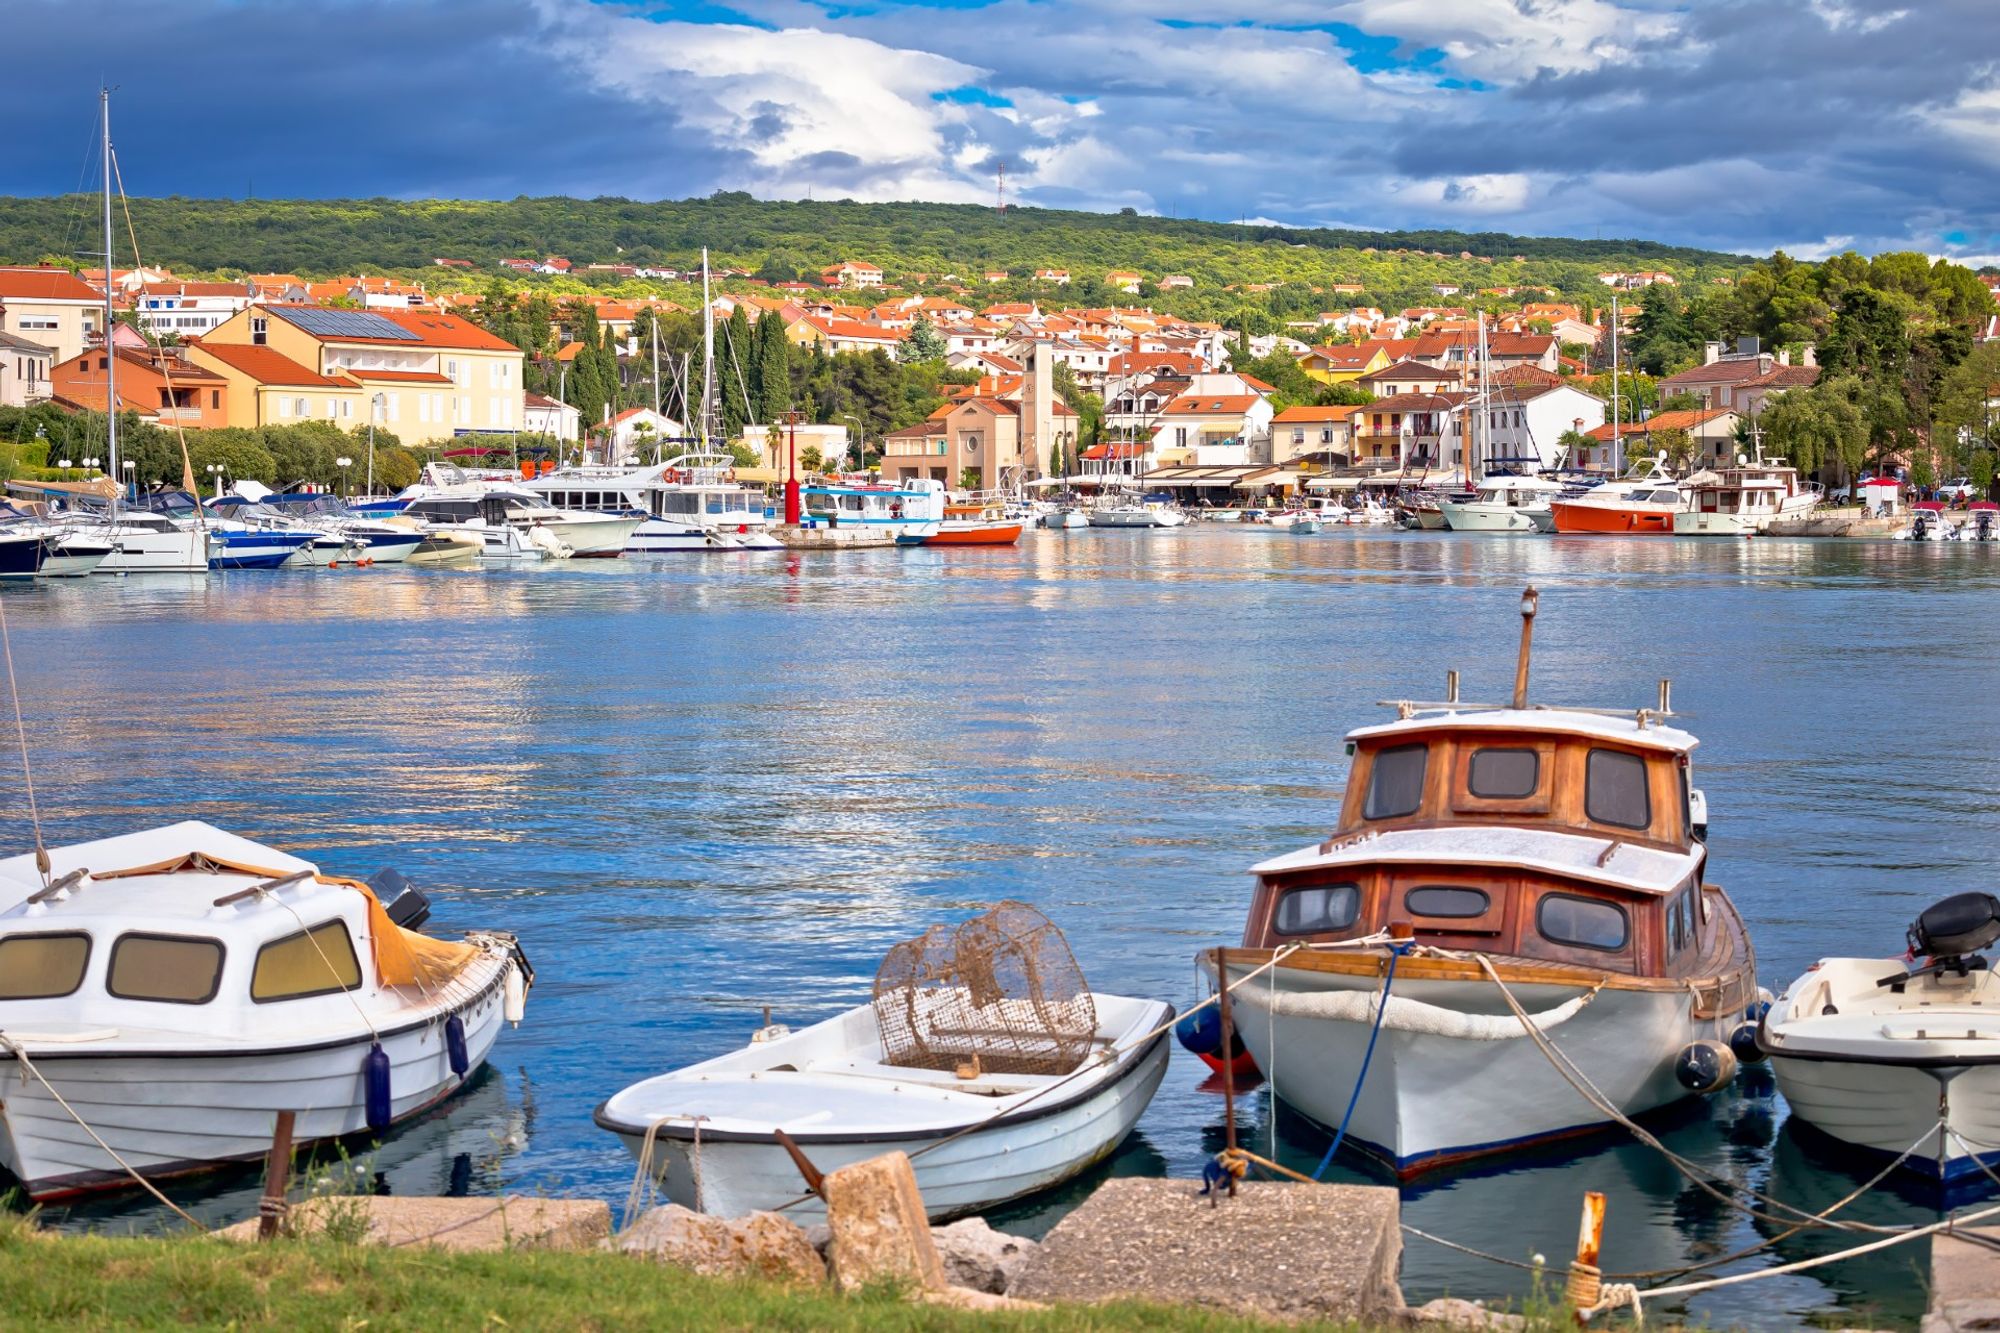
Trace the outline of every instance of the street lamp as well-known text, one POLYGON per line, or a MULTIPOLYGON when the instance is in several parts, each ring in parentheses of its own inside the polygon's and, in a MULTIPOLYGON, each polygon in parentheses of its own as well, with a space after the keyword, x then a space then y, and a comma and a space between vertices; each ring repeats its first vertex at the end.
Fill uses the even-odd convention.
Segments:
POLYGON ((129 500, 136 503, 136 462, 131 459, 125 459, 121 465, 124 473, 125 489, 129 500))
POLYGON ((347 471, 353 461, 350 456, 338 456, 334 461, 341 470, 342 474, 342 490, 345 494, 349 489, 347 471))
POLYGON ((206 465, 204 470, 214 478, 215 498, 219 500, 222 494, 223 478, 226 471, 226 465, 219 463, 206 465))
POLYGON ((857 472, 865 470, 865 431, 858 417, 853 413, 842 412, 838 414, 842 419, 854 422, 856 432, 855 455, 855 468, 857 472))
POLYGON ((99 466, 101 461, 98 457, 93 456, 83 459, 83 467, 88 471, 96 470, 99 466))

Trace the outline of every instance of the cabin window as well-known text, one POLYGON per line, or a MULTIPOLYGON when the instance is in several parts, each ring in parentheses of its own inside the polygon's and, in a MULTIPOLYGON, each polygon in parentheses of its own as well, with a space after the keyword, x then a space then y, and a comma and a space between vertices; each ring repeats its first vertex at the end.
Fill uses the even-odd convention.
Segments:
POLYGON ((1622 751, 1591 749, 1588 756, 1586 784, 1586 814, 1592 822, 1632 829, 1646 829, 1652 823, 1646 761, 1642 757, 1622 751))
POLYGON ((1541 899, 1537 911, 1537 926, 1543 937, 1553 943, 1603 951, 1623 950, 1629 935, 1629 922, 1624 908, 1611 903, 1563 894, 1548 894, 1541 899))
POLYGON ((205 1005, 217 993, 224 953, 221 943, 214 939, 133 933, 119 937, 112 949, 106 988, 114 998, 205 1005))
POLYGON ((1490 898, 1486 892, 1471 888, 1447 886, 1426 886, 1411 889, 1405 894, 1404 907, 1412 915, 1434 918, 1478 918, 1489 910, 1490 898))
POLYGON ((1375 753, 1363 816, 1370 820, 1403 817, 1414 813, 1421 807, 1429 747, 1422 745, 1407 745, 1382 749, 1375 753))
POLYGON ((1526 748, 1482 748, 1472 754, 1468 769, 1468 792, 1479 799, 1512 800, 1532 797, 1539 785, 1539 756, 1535 750, 1526 748))
POLYGON ((1348 883, 1297 888, 1287 891, 1278 901, 1274 917, 1274 930, 1282 935, 1304 935, 1348 929, 1358 918, 1361 892, 1356 884, 1348 883))
POLYGON ((1684 891, 1675 896, 1668 911, 1666 920, 1667 952, 1669 957, 1676 956, 1695 941, 1694 906, 1689 892, 1684 891))
POLYGON ((23 1000, 57 998, 74 993, 80 987, 90 952, 90 936, 77 932, 18 935, 0 939, 0 1000, 23 1000))
POLYGON ((257 955, 251 983, 251 999, 260 1003, 329 994, 358 988, 362 978, 353 943, 343 922, 336 920, 264 945, 257 955))

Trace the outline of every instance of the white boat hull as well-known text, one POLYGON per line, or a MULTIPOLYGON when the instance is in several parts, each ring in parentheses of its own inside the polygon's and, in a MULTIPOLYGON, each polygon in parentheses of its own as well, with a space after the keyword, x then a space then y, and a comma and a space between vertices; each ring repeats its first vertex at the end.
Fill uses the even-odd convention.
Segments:
POLYGON ((1186 517, 1176 511, 1145 507, 1094 510, 1088 516, 1088 526, 1102 528, 1170 528, 1182 526, 1186 521, 1186 517))
POLYGON ((652 518, 640 524, 626 544, 625 551, 632 554, 655 554, 725 550, 780 550, 784 548, 763 523, 708 527, 652 518))
MULTIPOLYGON (((167 1055, 140 1052, 89 1054, 87 1042, 37 1044, 27 1032, 9 1034, 29 1046, 34 1067, 127 1163, 149 1177, 171 1176, 259 1158, 269 1150, 277 1111, 296 1111, 295 1142, 301 1145, 367 1131, 363 1061, 374 1039, 365 1031, 338 1044, 240 1054, 224 1050, 167 1055)), ((39 1080, 20 1074, 11 1055, 0 1050, 0 1077, 7 1091, 0 1107, 0 1161, 37 1201, 130 1184, 130 1176, 60 1107, 39 1080)), ((470 1079, 483 1064, 502 1026, 502 979, 509 963, 488 970, 489 981, 470 1000, 419 1025, 381 1037, 391 1063, 391 1118, 401 1120, 440 1102, 465 1083, 450 1071, 443 1032, 444 1013, 458 1012, 464 1022, 470 1079)))
POLYGON ((177 573, 206 573, 209 568, 209 544, 206 531, 195 528, 166 532, 120 526, 110 532, 115 549, 98 564, 93 572, 107 574, 166 572, 177 573))
MULTIPOLYGON (((1612 1123, 1563 1078, 1515 1019, 1490 981, 1398 980, 1391 995, 1462 1013, 1498 1017, 1504 1036, 1483 1040, 1384 1024, 1348 1127, 1347 1140, 1407 1176, 1457 1161, 1598 1129, 1612 1123)), ((1285 1012, 1298 997, 1332 990, 1374 995, 1381 985, 1375 978, 1280 973, 1278 1011, 1273 1015, 1262 977, 1238 987, 1235 1028, 1284 1101, 1329 1129, 1340 1126, 1362 1066, 1372 1028, 1373 1004, 1357 1004, 1355 1018, 1333 1018, 1285 1012)), ((1623 1114, 1635 1115, 1685 1097, 1673 1073, 1674 1057, 1688 1041, 1727 1033, 1721 1021, 1693 1019, 1688 992, 1605 990, 1546 1032, 1623 1114)), ((1510 987, 1531 1014, 1550 1010, 1586 992, 1582 986, 1516 984, 1510 987)))
POLYGON ((1842 1143, 1876 1154, 1898 1157, 1929 1133, 1933 1136, 1904 1165, 1948 1185, 1983 1175, 1966 1144, 1979 1148, 1978 1156, 1989 1165, 2000 1167, 2000 1065, 1962 1065, 1928 1068, 1773 1056, 1771 1062, 1780 1090, 1795 1116, 1842 1143), (1964 1145, 1934 1132, 1942 1117, 1948 1135, 1955 1135, 1964 1145))
POLYGON ((1535 510, 1527 507, 1445 502, 1439 505, 1447 527, 1456 532, 1490 532, 1530 534, 1545 530, 1536 523, 1535 510))

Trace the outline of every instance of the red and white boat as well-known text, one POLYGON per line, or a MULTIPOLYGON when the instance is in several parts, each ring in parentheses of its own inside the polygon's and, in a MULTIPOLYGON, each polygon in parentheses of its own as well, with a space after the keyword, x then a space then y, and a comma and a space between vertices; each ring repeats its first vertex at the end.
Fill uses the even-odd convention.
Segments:
POLYGON ((949 503, 944 508, 944 518, 935 531, 906 543, 936 546, 947 545, 1010 545, 1019 542, 1024 526, 1022 520, 1007 517, 1003 505, 996 503, 949 503))
POLYGON ((1673 535, 1676 515, 1688 507, 1686 491, 1655 462, 1644 476, 1630 476, 1596 486, 1578 496, 1553 500, 1550 509, 1555 532, 1562 534, 1673 535))

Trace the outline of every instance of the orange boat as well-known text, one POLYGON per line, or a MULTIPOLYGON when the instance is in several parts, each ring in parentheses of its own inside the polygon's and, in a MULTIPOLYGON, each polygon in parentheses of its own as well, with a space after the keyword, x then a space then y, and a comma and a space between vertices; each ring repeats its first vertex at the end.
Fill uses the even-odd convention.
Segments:
POLYGON ((1573 498, 1552 500, 1550 510, 1554 530, 1560 534, 1598 534, 1673 535, 1675 515, 1688 507, 1685 493, 1673 479, 1657 474, 1637 481, 1628 479, 1601 485, 1573 498))
POLYGON ((1008 545, 1017 543, 1022 535, 1023 524, 1020 520, 1007 518, 1003 507, 996 504, 946 504, 943 520, 936 531, 917 540, 924 545, 1008 545))

